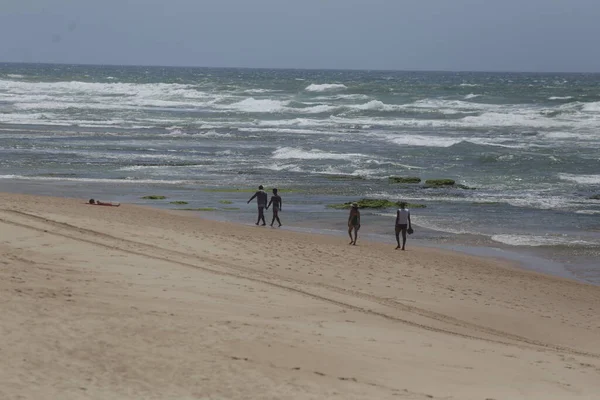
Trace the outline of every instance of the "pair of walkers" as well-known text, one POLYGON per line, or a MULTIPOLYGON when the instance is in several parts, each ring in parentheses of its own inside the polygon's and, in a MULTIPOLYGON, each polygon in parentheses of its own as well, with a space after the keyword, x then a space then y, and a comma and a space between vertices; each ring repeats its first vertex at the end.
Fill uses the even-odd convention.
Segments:
MULTIPOLYGON (((411 224, 410 211, 406 208, 407 204, 401 201, 400 207, 397 211, 395 226, 395 233, 397 244, 396 250, 397 249, 405 250, 407 235, 413 232, 411 224), (400 243, 400 234, 402 234, 402 246, 400 243)), ((351 240, 349 244, 352 245, 356 245, 358 231, 361 227, 360 218, 360 211, 357 203, 352 203, 348 221, 348 233, 351 240)))
POLYGON ((248 205, 253 199, 257 198, 258 212, 258 219, 255 225, 259 225, 262 220, 262 226, 266 225, 264 214, 265 207, 268 210, 269 207, 273 206, 273 217, 270 226, 273 227, 274 222, 277 221, 280 228, 282 225, 278 215, 281 210, 282 206, 282 200, 278 193, 278 189, 273 189, 271 199, 267 205, 268 198, 268 194, 264 191, 264 187, 261 184, 258 191, 247 201, 248 205))

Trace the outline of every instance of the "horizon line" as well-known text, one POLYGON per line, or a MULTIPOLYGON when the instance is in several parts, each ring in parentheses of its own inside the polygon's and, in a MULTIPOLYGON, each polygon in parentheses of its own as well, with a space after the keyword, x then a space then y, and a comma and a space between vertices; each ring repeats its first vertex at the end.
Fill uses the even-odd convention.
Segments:
POLYGON ((372 72, 419 72, 442 73, 512 73, 535 74, 600 74, 600 71, 582 71, 578 72, 572 71, 538 71, 516 70, 474 70, 430 69, 388 69, 346 68, 320 68, 276 67, 248 67, 216 66, 182 65, 137 64, 116 64, 108 63, 104 64, 88 63, 45 62, 4 61, 0 61, 0 64, 50 65, 71 66, 119 67, 139 67, 162 68, 185 68, 208 69, 266 70, 282 70, 305 71, 339 71, 372 72))

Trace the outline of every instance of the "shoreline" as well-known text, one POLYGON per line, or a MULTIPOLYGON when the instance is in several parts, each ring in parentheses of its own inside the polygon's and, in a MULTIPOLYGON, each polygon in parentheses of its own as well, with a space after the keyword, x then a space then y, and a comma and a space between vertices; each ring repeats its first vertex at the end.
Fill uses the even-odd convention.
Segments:
POLYGON ((600 389, 600 316, 595 312, 600 306, 599 287, 523 269, 511 263, 440 249, 413 247, 402 253, 383 243, 367 241, 349 247, 345 238, 194 218, 176 212, 126 204, 116 207, 92 206, 79 199, 0 193, 0 302, 7 305, 0 321, 6 333, 2 364, 11 368, 0 368, 1 398, 194 398, 391 399, 395 398, 479 400, 485 398, 593 399, 600 389))
MULTIPOLYGON (((573 258, 566 256, 560 257, 555 249, 539 247, 516 246, 493 241, 490 236, 482 234, 462 234, 422 227, 418 223, 418 209, 415 226, 420 228, 418 234, 409 238, 408 245, 429 248, 443 249, 486 258, 497 259, 518 265, 522 269, 539 272, 570 279, 589 284, 600 286, 600 272, 593 263, 594 256, 583 257, 576 266, 575 272, 567 267, 567 262, 573 262, 573 258), (580 270, 588 271, 587 275, 576 273, 580 270)), ((199 212, 182 210, 184 214, 209 220, 229 222, 249 226, 254 226, 250 221, 255 217, 253 204, 246 205, 244 200, 242 207, 236 211, 217 210, 199 212), (240 218, 248 218, 248 222, 240 221, 240 218)), ((333 224, 331 228, 324 227, 320 219, 311 219, 312 227, 294 220, 289 226, 284 219, 284 230, 307 232, 346 237, 344 215, 335 210, 327 210, 327 215, 338 212, 340 218, 326 217, 329 222, 333 224)), ((57 195, 58 190, 44 182, 13 182, 7 189, 2 189, 8 193, 53 196, 57 195)), ((360 236, 379 243, 395 244, 395 239, 391 228, 389 234, 382 234, 381 210, 367 210, 375 220, 374 231, 368 224, 360 236)), ((141 202, 139 196, 133 195, 108 196, 122 203, 162 210, 179 212, 174 206, 150 201, 141 202)), ((152 185, 146 190, 144 185, 137 185, 130 187, 138 194, 149 192, 163 193, 166 189, 159 185, 154 190, 152 185)), ((87 184, 84 189, 68 184, 70 198, 76 198, 77 194, 88 195, 90 191, 87 184)), ((221 192, 205 192, 194 190, 206 197, 217 197, 221 192)), ((211 204, 215 202, 214 199, 200 201, 201 205, 207 202, 211 204)), ((103 192, 103 187, 99 186, 97 193, 103 192)), ((192 189, 183 189, 184 195, 192 189)), ((266 217, 270 219, 270 213, 266 213, 266 217)), ((291 214, 286 211, 283 217, 291 214)))

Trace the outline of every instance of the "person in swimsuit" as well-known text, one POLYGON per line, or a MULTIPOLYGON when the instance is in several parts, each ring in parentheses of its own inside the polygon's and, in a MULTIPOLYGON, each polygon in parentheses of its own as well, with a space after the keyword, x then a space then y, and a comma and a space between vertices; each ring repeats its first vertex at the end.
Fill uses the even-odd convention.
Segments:
POLYGON ((397 243, 397 249, 405 250, 405 246, 407 238, 407 230, 410 229, 412 230, 411 224, 410 211, 406 207, 406 203, 401 201, 400 205, 400 209, 398 209, 395 224, 395 232, 397 243), (402 246, 400 246, 400 241, 399 236, 402 232, 402 246))
POLYGON ((278 214, 281 210, 282 206, 282 200, 280 196, 278 194, 278 189, 274 188, 273 190, 273 194, 269 203, 266 208, 268 211, 268 209, 272 204, 273 206, 273 217, 270 225, 272 228, 275 221, 276 219, 280 228, 282 225, 280 220, 278 214))
POLYGON ((255 225, 259 225, 259 224, 262 219, 262 226, 266 225, 264 214, 264 209, 267 204, 268 196, 266 192, 265 193, 264 188, 261 184, 258 191, 248 200, 248 204, 255 198, 257 199, 258 213, 258 219, 255 225))
POLYGON ((356 245, 357 237, 358 230, 360 229, 360 214, 359 209, 357 203, 352 203, 352 205, 349 216, 348 223, 348 233, 351 240, 350 245, 356 245), (354 237, 353 239, 352 232, 354 232, 354 237))

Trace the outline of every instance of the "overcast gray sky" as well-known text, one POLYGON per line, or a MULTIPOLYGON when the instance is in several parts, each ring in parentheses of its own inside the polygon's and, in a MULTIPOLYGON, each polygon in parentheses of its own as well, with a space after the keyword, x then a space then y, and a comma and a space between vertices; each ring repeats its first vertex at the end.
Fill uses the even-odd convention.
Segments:
POLYGON ((597 47, 600 36, 600 0, 92 0, 0 0, 0 62, 35 62, 250 67, 431 70, 542 71, 600 72, 600 52, 597 47))

